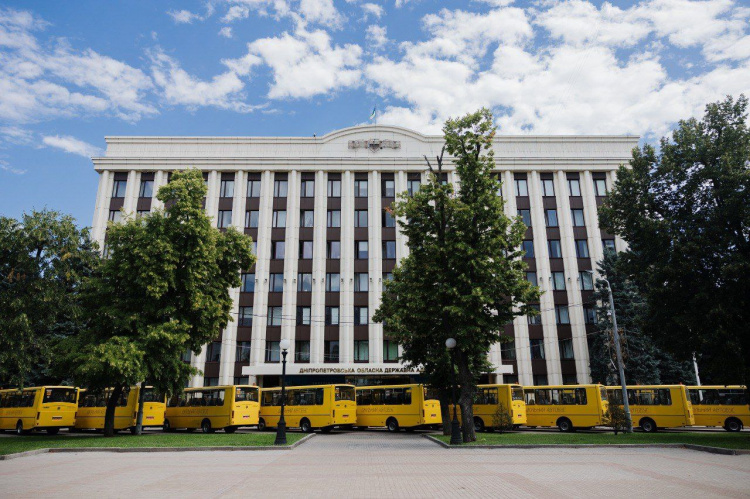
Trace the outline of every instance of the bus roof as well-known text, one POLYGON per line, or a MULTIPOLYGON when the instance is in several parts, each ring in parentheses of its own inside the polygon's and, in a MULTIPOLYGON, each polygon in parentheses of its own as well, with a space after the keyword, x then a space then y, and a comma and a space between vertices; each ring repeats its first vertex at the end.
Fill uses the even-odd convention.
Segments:
POLYGON ((604 385, 598 384, 577 384, 573 385, 551 385, 529 386, 523 386, 524 390, 543 389, 572 389, 576 388, 597 387, 601 387, 604 385))
POLYGON ((373 385, 357 386, 354 388, 358 390, 363 389, 391 388, 414 387, 423 387, 426 385, 415 383, 410 384, 406 384, 384 385, 373 385))
POLYGON ((216 389, 239 388, 252 388, 259 389, 259 387, 255 385, 218 385, 216 386, 211 386, 197 387, 185 388, 184 392, 200 391, 205 390, 216 389))
MULTIPOLYGON (((325 388, 340 387, 348 387, 355 388, 355 385, 345 384, 326 384, 324 385, 309 385, 293 386, 289 386, 285 387, 286 390, 295 389, 325 388)), ((260 389, 263 391, 281 390, 281 387, 264 387, 260 389)))

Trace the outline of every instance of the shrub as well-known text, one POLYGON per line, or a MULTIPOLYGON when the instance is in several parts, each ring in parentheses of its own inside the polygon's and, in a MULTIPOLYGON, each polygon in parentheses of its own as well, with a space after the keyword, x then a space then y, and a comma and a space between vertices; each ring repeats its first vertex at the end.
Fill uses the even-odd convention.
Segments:
POLYGON ((511 415, 505 407, 501 401, 497 407, 496 411, 493 415, 493 428, 502 433, 513 429, 513 420, 511 415))
POLYGON ((616 404, 610 403, 604 417, 604 426, 612 427, 616 436, 620 430, 624 432, 627 427, 627 422, 623 406, 616 404))

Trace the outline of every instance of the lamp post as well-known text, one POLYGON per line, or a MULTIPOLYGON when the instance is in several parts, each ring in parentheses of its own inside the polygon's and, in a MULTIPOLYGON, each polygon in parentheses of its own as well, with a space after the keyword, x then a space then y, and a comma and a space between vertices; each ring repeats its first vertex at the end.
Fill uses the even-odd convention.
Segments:
POLYGON ((456 340, 453 338, 448 338, 445 343, 450 353, 451 361, 452 383, 451 381, 453 410, 453 418, 451 424, 451 434, 450 445, 459 445, 463 443, 460 426, 457 416, 456 386, 455 373, 454 350, 456 346, 456 340))
POLYGON ((287 339, 282 339, 279 344, 282 356, 282 367, 281 390, 281 402, 280 417, 277 428, 276 438, 274 444, 277 445, 287 445, 286 432, 286 425, 284 416, 285 408, 285 398, 286 400, 285 389, 286 359, 290 343, 291 342, 287 339))

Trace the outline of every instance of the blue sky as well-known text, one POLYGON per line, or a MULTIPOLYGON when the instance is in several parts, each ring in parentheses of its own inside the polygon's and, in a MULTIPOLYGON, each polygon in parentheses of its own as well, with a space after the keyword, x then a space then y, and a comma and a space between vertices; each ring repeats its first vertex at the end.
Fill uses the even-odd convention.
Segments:
POLYGON ((47 207, 74 215, 82 226, 90 225, 98 181, 89 157, 103 154, 104 135, 320 135, 338 128, 365 123, 374 105, 379 109, 378 121, 436 134, 445 118, 488 106, 494 111, 501 134, 636 134, 651 142, 668 133, 678 119, 702 114, 704 103, 750 91, 750 4, 734 0, 555 1, 469 0, 284 0, 92 1, 60 2, 27 0, 0 3, 0 215, 18 217, 25 211, 47 207))

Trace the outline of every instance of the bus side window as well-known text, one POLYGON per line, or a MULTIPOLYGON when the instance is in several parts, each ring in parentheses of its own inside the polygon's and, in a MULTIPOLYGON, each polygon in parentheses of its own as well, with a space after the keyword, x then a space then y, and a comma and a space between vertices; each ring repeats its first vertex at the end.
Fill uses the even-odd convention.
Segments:
POLYGON ((658 391, 659 393, 659 397, 658 395, 660 405, 672 405, 671 390, 669 389, 659 389, 658 391))
POLYGON ((374 389, 372 393, 372 404, 375 405, 383 405, 384 403, 384 390, 382 389, 374 389))
POLYGON ((403 403, 406 405, 411 405, 412 401, 412 395, 411 388, 406 388, 408 389, 404 389, 404 399, 403 403))
POLYGON ((323 405, 324 403, 324 389, 322 388, 319 388, 315 389, 315 397, 316 405, 323 405))
POLYGON ((579 405, 587 405, 587 398, 586 389, 584 388, 577 388, 575 391, 576 400, 576 404, 579 405))

